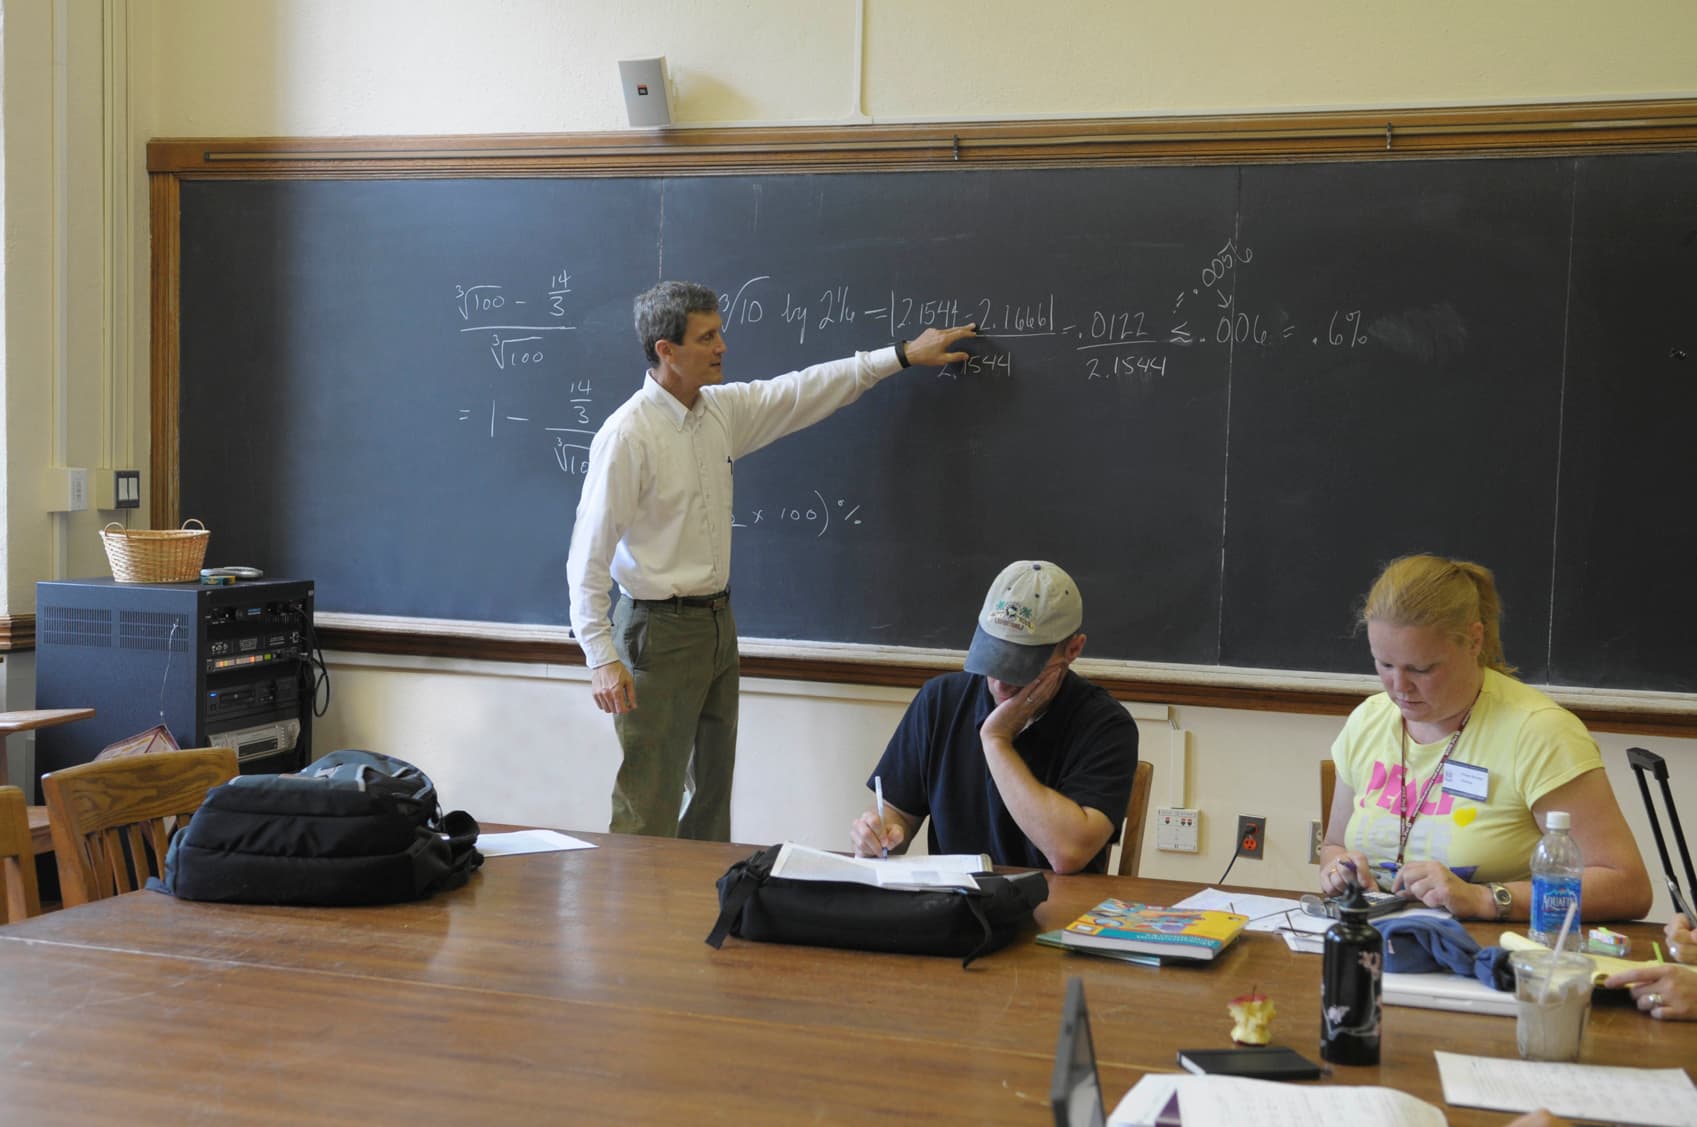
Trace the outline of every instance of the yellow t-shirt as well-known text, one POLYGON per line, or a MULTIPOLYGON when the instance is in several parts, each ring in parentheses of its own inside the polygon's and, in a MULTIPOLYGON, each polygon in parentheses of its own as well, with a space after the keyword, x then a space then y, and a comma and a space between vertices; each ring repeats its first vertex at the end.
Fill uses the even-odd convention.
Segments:
MULTIPOLYGON (((1535 801, 1602 764, 1599 749, 1578 718, 1532 687, 1487 668, 1481 691, 1450 760, 1489 771, 1485 802, 1443 792, 1441 777, 1432 786, 1413 823, 1403 861, 1438 860, 1465 880, 1476 883, 1528 879, 1531 854, 1542 832, 1530 810, 1535 801)), ((1351 787, 1356 801, 1344 837, 1349 850, 1363 852, 1374 864, 1396 859, 1404 809, 1412 812, 1428 780, 1435 774, 1450 736, 1430 744, 1407 743, 1407 775, 1402 764, 1402 725, 1399 711, 1386 694, 1380 692, 1354 709, 1331 750, 1341 784, 1351 787)))

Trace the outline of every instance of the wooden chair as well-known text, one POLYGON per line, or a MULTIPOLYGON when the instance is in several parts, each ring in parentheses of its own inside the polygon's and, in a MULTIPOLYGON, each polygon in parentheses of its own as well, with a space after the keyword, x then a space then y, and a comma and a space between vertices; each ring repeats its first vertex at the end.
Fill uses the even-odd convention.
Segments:
POLYGON ((1135 771, 1125 824, 1121 838, 1121 847, 1116 875, 1136 877, 1139 873, 1142 844, 1148 806, 1152 789, 1153 765, 1147 760, 1140 760, 1135 771))
POLYGON ((1319 763, 1320 781, 1320 818, 1323 834, 1330 821, 1330 815, 1336 784, 1336 764, 1331 758, 1325 758, 1319 763))
POLYGON ((41 782, 48 806, 64 907, 71 907, 142 887, 147 877, 161 875, 169 839, 200 807, 208 790, 238 775, 237 755, 232 748, 205 748, 99 761, 66 768, 43 776, 41 782))
POLYGON ((41 909, 35 866, 35 849, 32 841, 24 793, 17 786, 0 786, 0 901, 4 908, 0 923, 11 923, 40 914, 41 909))

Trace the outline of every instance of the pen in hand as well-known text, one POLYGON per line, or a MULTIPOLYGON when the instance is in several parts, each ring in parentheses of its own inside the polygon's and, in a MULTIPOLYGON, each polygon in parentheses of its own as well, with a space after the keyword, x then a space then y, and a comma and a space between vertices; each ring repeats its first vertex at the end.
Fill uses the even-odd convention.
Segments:
POLYGON ((888 854, 887 845, 883 845, 885 832, 884 821, 884 802, 880 776, 874 775, 874 782, 875 795, 879 824, 879 837, 881 848, 881 857, 887 860, 888 854))

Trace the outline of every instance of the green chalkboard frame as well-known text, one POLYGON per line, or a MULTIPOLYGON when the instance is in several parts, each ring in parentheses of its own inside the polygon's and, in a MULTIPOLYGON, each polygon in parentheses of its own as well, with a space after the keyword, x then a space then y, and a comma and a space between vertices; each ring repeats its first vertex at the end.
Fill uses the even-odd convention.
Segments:
MULTIPOLYGON (((1007 168, 1116 164, 1226 164, 1243 161, 1402 160, 1697 150, 1697 100, 1654 101, 1193 117, 869 126, 688 129, 649 132, 413 137, 158 139, 148 145, 151 209, 151 465, 153 524, 174 527, 179 514, 179 397, 180 185, 186 180, 659 176, 956 167, 1007 168)), ((1092 673, 1119 698, 1198 706, 1319 714, 1345 714, 1372 688, 1369 680, 1222 671, 1139 669, 1092 673)), ((518 662, 582 664, 581 652, 560 632, 490 629, 460 630, 412 620, 348 621, 326 623, 320 638, 327 648, 362 652, 518 662)), ((944 666, 944 658, 810 647, 756 649, 742 659, 746 675, 800 680, 913 687, 944 666)), ((1644 734, 1697 736, 1697 709, 1677 693, 1560 694, 1594 729, 1644 734)), ((11 634, 22 639, 27 624, 13 624, 11 634)))

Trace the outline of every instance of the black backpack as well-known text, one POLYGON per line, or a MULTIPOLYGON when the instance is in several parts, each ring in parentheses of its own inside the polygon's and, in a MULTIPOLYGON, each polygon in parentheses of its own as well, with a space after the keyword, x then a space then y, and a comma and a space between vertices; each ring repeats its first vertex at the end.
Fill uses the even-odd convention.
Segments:
POLYGON ((1043 873, 975 874, 978 889, 897 890, 844 882, 799 880, 770 875, 782 846, 776 844, 732 865, 717 882, 721 914, 706 942, 718 950, 728 935, 748 940, 963 958, 963 966, 1012 942, 1022 931, 1035 930, 1034 909, 1048 898, 1048 885, 1043 873))
POLYGON ((414 900, 464 884, 483 859, 475 847, 479 826, 464 810, 442 815, 434 784, 418 767, 392 757, 360 749, 328 753, 295 775, 243 775, 210 790, 203 805, 169 843, 163 877, 151 880, 148 887, 190 900, 325 906, 385 904, 414 900))

